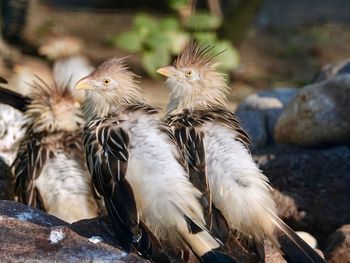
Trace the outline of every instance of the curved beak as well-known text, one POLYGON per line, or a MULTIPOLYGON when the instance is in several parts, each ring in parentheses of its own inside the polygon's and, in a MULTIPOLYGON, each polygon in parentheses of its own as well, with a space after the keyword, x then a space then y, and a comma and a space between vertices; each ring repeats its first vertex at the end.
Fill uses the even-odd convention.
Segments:
POLYGON ((94 89, 92 83, 91 84, 91 79, 87 77, 84 77, 75 84, 75 89, 78 90, 92 90, 94 89))
POLYGON ((166 77, 170 77, 172 74, 172 67, 170 66, 167 66, 159 68, 156 72, 166 77))

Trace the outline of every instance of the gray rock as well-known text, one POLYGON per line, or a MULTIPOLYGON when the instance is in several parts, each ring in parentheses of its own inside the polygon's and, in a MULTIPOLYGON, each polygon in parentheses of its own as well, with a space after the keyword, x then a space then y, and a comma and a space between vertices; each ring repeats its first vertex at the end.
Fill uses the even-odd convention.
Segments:
MULTIPOLYGON (((0 248, 1 262, 107 262, 147 262, 133 253, 128 253, 118 248, 119 246, 115 236, 104 219, 104 218, 89 219, 83 220, 70 224, 59 219, 40 210, 18 203, 11 201, 0 200, 0 236, 1 244, 0 248)), ((250 254, 246 251, 235 240, 231 240, 227 247, 242 263, 256 263, 256 256, 254 253, 250 254)), ((265 252, 266 256, 272 263, 283 262, 278 252, 266 241, 265 252)), ((197 263, 199 262, 192 252, 189 256, 189 263, 197 263)), ((171 262, 178 262, 175 258, 171 262)))
POLYGON ((323 82, 304 87, 292 101, 288 105, 283 111, 279 118, 275 128, 275 136, 276 142, 281 143, 295 144, 302 146, 321 146, 325 144, 337 144, 348 143, 350 140, 350 116, 349 112, 350 94, 350 75, 346 74, 335 77, 323 82))
POLYGON ((273 188, 278 189, 273 192, 274 198, 277 203, 279 216, 283 219, 295 230, 299 230, 306 231, 314 236, 323 247, 326 238, 337 229, 341 226, 350 222, 350 211, 349 207, 350 201, 350 173, 350 146, 337 147, 328 149, 309 149, 280 145, 276 146, 256 151, 254 156, 265 175, 267 175, 273 188))
POLYGON ((267 90, 256 93, 249 96, 239 104, 236 114, 241 117, 240 118, 243 128, 246 129, 252 138, 253 143, 253 147, 260 147, 273 142, 274 141, 273 137, 275 125, 278 118, 283 109, 292 99, 297 93, 299 89, 293 88, 274 88, 276 89, 267 90))
POLYGON ((107 244, 105 240, 112 240, 107 231, 100 226, 104 224, 100 219, 89 220, 92 224, 86 225, 86 221, 82 223, 77 222, 73 226, 53 216, 47 214, 37 209, 33 209, 21 204, 15 202, 0 200, 0 241, 1 239, 0 253, 2 262, 136 262, 147 262, 133 253, 127 253, 116 247, 107 244), (80 224, 80 232, 85 233, 85 237, 77 233, 74 229, 78 229, 80 224), (93 228, 87 229, 93 225, 93 228))
POLYGON ((332 263, 343 263, 350 262, 350 225, 348 224, 349 225, 344 225, 329 237, 327 245, 325 252, 325 254, 327 262, 332 263))
POLYGON ((236 114, 240 122, 240 123, 243 128, 249 135, 252 140, 252 146, 253 148, 265 146, 267 142, 268 137, 267 132, 265 126, 265 116, 262 112, 254 110, 241 110, 237 112, 236 113, 236 114))
POLYGON ((338 63, 330 64, 328 64, 322 68, 318 74, 314 77, 313 82, 314 83, 318 83, 331 78, 338 75, 349 74, 350 74, 350 59, 348 59, 338 63))

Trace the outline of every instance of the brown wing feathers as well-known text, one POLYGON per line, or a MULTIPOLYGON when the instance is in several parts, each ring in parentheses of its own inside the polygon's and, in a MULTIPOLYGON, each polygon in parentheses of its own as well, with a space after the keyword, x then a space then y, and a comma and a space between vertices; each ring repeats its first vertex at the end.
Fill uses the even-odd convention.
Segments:
POLYGON ((44 205, 41 198, 39 193, 34 186, 33 181, 39 176, 44 165, 47 159, 47 152, 38 139, 33 136, 28 139, 26 139, 23 141, 18 154, 13 164, 16 178, 15 191, 18 197, 20 202, 45 210, 44 205))
POLYGON ((29 98, 18 93, 0 86, 0 103, 9 105, 22 112, 25 112, 27 108, 27 107, 30 103, 30 98, 29 98))
POLYGON ((92 120, 84 130, 83 139, 86 150, 87 161, 88 167, 93 177, 94 184, 97 190, 104 198, 107 210, 112 222, 112 224, 124 248, 141 252, 142 254, 160 262, 167 262, 168 258, 162 250, 158 241, 148 229, 140 220, 133 191, 125 177, 127 169, 129 155, 128 151, 129 145, 129 138, 127 132, 120 126, 121 122, 111 116, 106 118, 92 120))
POLYGON ((205 156, 205 151, 203 141, 203 133, 198 128, 201 123, 201 120, 190 114, 189 110, 182 113, 171 117, 166 121, 169 123, 173 130, 176 141, 180 148, 185 159, 190 181, 195 187, 201 191, 202 195, 201 200, 200 199, 202 205, 207 227, 209 230, 211 227, 211 218, 212 208, 211 210, 212 203, 208 180, 206 173, 205 156))
POLYGON ((202 204, 207 228, 212 231, 215 236, 225 243, 229 237, 229 228, 228 223, 219 210, 215 208, 212 202, 210 189, 206 172, 206 163, 204 141, 203 143, 204 134, 200 129, 201 125, 206 121, 212 120, 212 116, 205 115, 201 112, 184 110, 182 113, 170 116, 165 120, 173 129, 176 140, 186 159, 190 180, 194 186, 202 192, 201 203, 202 204))
POLYGON ((251 141, 248 135, 240 126, 235 114, 226 109, 221 107, 217 107, 210 110, 196 110, 190 111, 185 109, 181 113, 168 116, 166 121, 172 128, 177 142, 185 157, 187 162, 190 180, 194 186, 198 188, 202 193, 201 203, 203 207, 207 228, 211 230, 224 244, 229 238, 229 227, 227 221, 219 210, 215 208, 212 203, 210 189, 206 172, 206 166, 205 149, 203 139, 205 135, 201 130, 201 126, 206 122, 216 122, 226 126, 233 130, 236 134, 236 139, 242 142, 247 148, 251 141))

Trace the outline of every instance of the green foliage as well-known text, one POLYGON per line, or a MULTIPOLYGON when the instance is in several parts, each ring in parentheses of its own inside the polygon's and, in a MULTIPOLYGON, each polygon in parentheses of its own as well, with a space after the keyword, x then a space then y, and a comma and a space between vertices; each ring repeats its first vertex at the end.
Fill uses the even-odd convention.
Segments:
POLYGON ((224 72, 237 68, 239 65, 239 54, 237 50, 230 41, 224 40, 219 40, 216 34, 212 32, 199 32, 194 34, 194 39, 200 43, 205 46, 214 46, 213 51, 212 49, 213 54, 218 54, 216 59, 219 63, 218 69, 224 72))
POLYGON ((217 30, 221 25, 221 19, 213 15, 206 12, 196 12, 188 17, 184 23, 185 27, 192 31, 211 30, 217 30))
MULTIPOLYGON (((139 14, 135 16, 132 29, 112 38, 112 43, 119 48, 131 53, 140 53, 142 57, 142 63, 143 67, 148 74, 153 77, 158 77, 156 70, 160 67, 171 63, 172 58, 179 54, 190 40, 191 36, 196 40, 204 45, 210 45, 214 46, 213 52, 217 53, 224 52, 223 54, 218 55, 217 60, 219 63, 219 69, 225 72, 233 69, 237 67, 239 62, 239 56, 237 51, 229 41, 223 40, 219 40, 215 31, 221 26, 221 20, 207 12, 196 12, 188 17, 181 23, 178 17, 168 17, 160 19, 144 14, 139 14)), ((173 9, 178 10, 186 4, 188 0, 171 0, 170 5, 173 9)))
POLYGON ((188 0, 168 0, 169 4, 170 7, 175 10, 178 11, 187 4, 188 0))
POLYGON ((169 17, 158 20, 150 16, 144 14, 140 14, 135 17, 133 26, 131 31, 125 32, 117 36, 112 39, 113 44, 119 48, 132 53, 142 53, 142 63, 143 67, 148 74, 153 77, 157 77, 156 70, 160 67, 170 63, 171 61, 171 57, 178 54, 190 39, 190 35, 182 29, 177 19, 173 17, 169 17))

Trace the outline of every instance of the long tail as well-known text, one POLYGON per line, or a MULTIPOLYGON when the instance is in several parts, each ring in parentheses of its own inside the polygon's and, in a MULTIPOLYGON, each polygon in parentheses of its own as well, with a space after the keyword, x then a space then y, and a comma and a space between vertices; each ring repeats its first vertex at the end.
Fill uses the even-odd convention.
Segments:
POLYGON ((273 241, 278 243, 279 247, 282 251, 284 253, 283 258, 289 263, 295 262, 302 263, 325 263, 326 261, 312 248, 301 238, 278 217, 274 215, 271 215, 271 219, 275 226, 275 229, 273 235, 273 241))
POLYGON ((22 112, 24 112, 29 104, 30 103, 30 99, 29 98, 11 90, 4 88, 5 87, 0 87, 0 103, 5 104, 6 104, 15 108, 22 112))
POLYGON ((226 252, 223 248, 221 243, 217 240, 205 229, 199 226, 194 222, 190 219, 187 218, 187 222, 189 231, 185 234, 183 234, 183 238, 185 242, 191 249, 194 253, 200 260, 201 262, 208 263, 216 263, 214 262, 223 263, 237 263, 237 261, 226 252))
POLYGON ((131 230, 127 225, 126 227, 124 223, 121 219, 116 207, 117 203, 120 203, 120 198, 118 198, 118 202, 116 202, 116 198, 112 199, 108 198, 105 198, 105 203, 108 214, 112 222, 113 228, 120 242, 122 247, 127 250, 141 253, 141 255, 155 262, 164 263, 170 263, 171 260, 168 254, 163 248, 157 239, 144 223, 140 220, 137 226, 135 226, 131 230), (139 240, 132 240, 136 238, 139 240))

